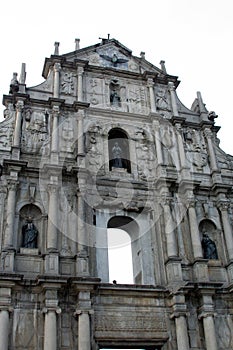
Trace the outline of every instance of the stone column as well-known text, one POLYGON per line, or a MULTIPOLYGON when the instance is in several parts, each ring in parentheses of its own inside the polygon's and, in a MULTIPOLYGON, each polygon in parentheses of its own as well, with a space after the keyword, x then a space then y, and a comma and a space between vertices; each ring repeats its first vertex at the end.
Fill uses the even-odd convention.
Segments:
POLYGON ((183 139, 181 134, 182 130, 181 124, 180 123, 176 123, 175 125, 176 129, 176 133, 177 139, 178 148, 180 163, 181 168, 186 168, 187 166, 186 161, 186 157, 184 148, 183 139))
POLYGON ((159 121, 155 120, 153 122, 153 127, 155 135, 156 150, 157 160, 158 165, 163 164, 162 146, 161 145, 160 127, 159 121))
POLYGON ((81 110, 77 113, 78 121, 78 153, 79 155, 83 155, 84 153, 84 133, 83 124, 84 112, 85 111, 81 110))
POLYGON ((103 155, 104 165, 105 173, 108 173, 109 171, 109 156, 108 139, 108 134, 104 134, 106 133, 102 134, 103 140, 103 155))
POLYGON ((165 227, 165 231, 167 246, 167 252, 168 258, 177 256, 177 244, 174 231, 174 227, 173 223, 172 218, 170 207, 170 200, 169 198, 165 198, 163 202, 164 218, 165 227))
POLYGON ((90 292, 85 290, 83 291, 79 291, 79 299, 78 303, 77 308, 74 315, 78 317, 78 349, 81 350, 91 350, 91 341, 90 314, 93 314, 93 310, 91 308, 90 292))
POLYGON ((0 349, 3 350, 8 350, 9 329, 9 312, 7 309, 3 309, 1 310, 0 311, 0 335, 1 333, 0 340, 0 349))
POLYGON ((173 310, 173 315, 172 313, 171 318, 175 318, 176 331, 177 341, 177 349, 180 350, 189 350, 189 343, 187 326, 186 317, 187 307, 185 303, 185 296, 181 293, 176 293, 173 297, 171 302, 173 310))
POLYGON ((218 170, 217 161, 216 163, 216 158, 212 141, 212 133, 210 129, 209 128, 205 128, 204 130, 204 134, 206 138, 207 142, 208 149, 210 158, 210 166, 212 171, 216 171, 218 170))
POLYGON ((175 89, 174 83, 169 81, 168 86, 170 93, 171 99, 171 103, 173 114, 174 117, 178 117, 179 116, 177 104, 175 89))
POLYGON ((152 78, 148 78, 147 83, 147 85, 149 89, 150 100, 151 108, 151 112, 154 113, 156 112, 155 96, 154 93, 154 83, 152 78))
POLYGON ((137 172, 137 163, 136 156, 135 141, 131 139, 129 139, 129 158, 131 159, 129 159, 131 166, 131 172, 136 178, 137 172))
POLYGON ((76 315, 80 315, 78 317, 78 349, 81 350, 91 350, 90 333, 90 320, 89 311, 78 311, 77 310, 76 315))
POLYGON ((181 315, 177 314, 175 318, 176 330, 177 342, 178 350, 189 350, 189 341, 188 337, 187 324, 185 315, 181 315))
POLYGON ((52 286, 48 284, 44 284, 45 292, 45 306, 43 310, 42 310, 45 315, 44 326, 44 350, 57 350, 57 314, 61 314, 61 310, 58 306, 57 292, 57 288, 60 286, 57 283, 56 286, 52 286))
POLYGON ((199 231, 197 221, 197 219, 195 207, 195 200, 193 199, 189 199, 188 215, 189 219, 190 230, 191 234, 191 238, 193 250, 193 254, 195 259, 200 258, 204 255, 202 253, 202 249, 199 231))
POLYGON ((4 238, 4 248, 12 249, 13 247, 13 238, 15 223, 15 215, 16 195, 16 191, 18 183, 18 182, 9 179, 8 183, 8 187, 7 206, 6 227, 4 238))
POLYGON ((223 227, 225 239, 226 241, 226 247, 228 254, 229 259, 232 260, 233 260, 233 237, 232 230, 231 226, 228 212, 229 204, 227 201, 222 201, 218 203, 218 204, 220 211, 223 227))
POLYGON ((52 117, 53 115, 52 128, 52 135, 51 148, 51 152, 56 153, 58 152, 58 144, 59 140, 58 125, 59 125, 58 121, 59 113, 60 113, 59 106, 53 106, 52 117))
POLYGON ((58 216, 58 207, 57 209, 58 203, 58 189, 57 185, 53 184, 48 184, 49 198, 48 219, 47 241, 47 250, 50 251, 57 251, 57 229, 58 219, 57 214, 58 216))
POLYGON ((206 313, 202 315, 203 321, 204 330, 206 346, 206 350, 218 350, 216 336, 214 322, 213 315, 210 313, 206 313))
POLYGON ((78 101, 83 101, 83 77, 84 69, 83 67, 79 67, 77 68, 78 84, 78 101))
POLYGON ((86 180, 85 178, 80 176, 78 179, 79 186, 79 190, 77 194, 78 200, 77 223, 78 230, 77 235, 78 250, 76 264, 77 262, 76 272, 78 276, 85 276, 89 275, 89 263, 88 256, 89 236, 88 225, 85 224, 85 217, 86 215, 84 198, 86 191, 86 180))
POLYGON ((47 313, 45 314, 44 331, 44 349, 49 350, 57 350, 57 328, 56 311, 54 310, 47 310, 47 313))
POLYGON ((20 147, 21 130, 22 122, 22 115, 24 104, 25 103, 21 100, 18 100, 16 104, 16 121, 15 125, 14 134, 13 146, 16 147, 20 147))
POLYGON ((59 62, 56 62, 54 65, 54 80, 53 93, 53 97, 58 98, 59 98, 60 90, 60 76, 61 66, 59 62))

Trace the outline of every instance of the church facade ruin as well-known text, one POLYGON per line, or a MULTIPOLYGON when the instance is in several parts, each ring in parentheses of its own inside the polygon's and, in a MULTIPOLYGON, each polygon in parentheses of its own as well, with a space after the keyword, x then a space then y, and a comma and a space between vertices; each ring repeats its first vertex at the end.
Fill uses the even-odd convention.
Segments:
POLYGON ((117 40, 108 38, 92 46, 81 49, 77 38, 75 51, 59 55, 59 43, 55 43, 55 53, 45 60, 42 74, 44 82, 34 87, 26 87, 26 69, 23 63, 20 78, 14 72, 8 95, 3 95, 4 119, 0 124, 0 330, 0 350, 57 350, 141 349, 166 350, 229 350, 233 348, 233 157, 221 150, 217 136, 219 128, 215 123, 216 113, 207 110, 199 91, 190 109, 179 100, 176 90, 180 82, 177 77, 167 73, 164 60, 158 68, 146 60, 144 52, 138 57, 117 40), (133 268, 133 283, 125 284, 109 281, 108 232, 110 228, 124 230, 130 236, 133 268))

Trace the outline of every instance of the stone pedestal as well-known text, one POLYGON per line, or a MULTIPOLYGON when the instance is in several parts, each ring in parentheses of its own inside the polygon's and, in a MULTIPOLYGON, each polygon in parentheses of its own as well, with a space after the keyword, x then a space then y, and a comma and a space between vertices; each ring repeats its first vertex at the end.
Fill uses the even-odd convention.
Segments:
POLYGON ((51 252, 45 256, 45 272, 46 274, 57 275, 59 274, 59 254, 56 252, 51 252))
POLYGON ((203 259, 204 260, 199 260, 195 262, 193 266, 194 276, 195 281, 200 282, 207 282, 209 281, 208 266, 208 261, 203 259))

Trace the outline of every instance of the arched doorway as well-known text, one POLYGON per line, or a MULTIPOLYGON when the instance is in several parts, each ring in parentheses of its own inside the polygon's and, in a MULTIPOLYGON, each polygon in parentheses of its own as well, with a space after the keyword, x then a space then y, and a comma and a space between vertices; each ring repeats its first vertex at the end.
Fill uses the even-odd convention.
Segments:
POLYGON ((127 135, 122 129, 118 128, 114 128, 109 131, 108 137, 109 159, 109 170, 111 171, 115 169, 124 169, 129 173, 131 173, 131 168, 129 150, 129 143, 127 135))

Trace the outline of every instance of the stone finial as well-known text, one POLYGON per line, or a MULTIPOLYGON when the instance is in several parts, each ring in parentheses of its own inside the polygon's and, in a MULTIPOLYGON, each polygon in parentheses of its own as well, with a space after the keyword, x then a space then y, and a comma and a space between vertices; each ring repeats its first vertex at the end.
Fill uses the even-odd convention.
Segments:
POLYGON ((77 38, 75 40, 75 50, 79 50, 80 48, 80 40, 81 39, 77 38))
POLYGON ((140 55, 142 59, 145 59, 145 52, 141 51, 140 55))
POLYGON ((59 55, 59 47, 60 43, 59 42, 55 42, 54 45, 55 46, 54 55, 59 55))
POLYGON ((21 72, 19 82, 21 84, 25 84, 26 80, 26 64, 24 63, 22 63, 21 68, 21 72))
POLYGON ((163 60, 160 61, 161 69, 164 73, 167 73, 165 65, 165 61, 163 60))

